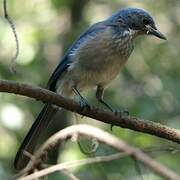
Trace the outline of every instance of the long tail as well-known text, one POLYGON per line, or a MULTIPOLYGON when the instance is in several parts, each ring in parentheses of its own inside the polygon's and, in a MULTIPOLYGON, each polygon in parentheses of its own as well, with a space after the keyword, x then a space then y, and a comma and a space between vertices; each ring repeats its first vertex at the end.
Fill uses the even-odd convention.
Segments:
POLYGON ((56 113, 57 112, 57 108, 55 108, 50 104, 46 104, 43 108, 39 115, 33 124, 31 128, 25 138, 16 155, 15 161, 14 162, 14 166, 17 170, 21 170, 22 169, 26 166, 29 161, 29 159, 24 153, 24 151, 26 151, 31 154, 33 154, 37 141, 43 130, 46 129, 52 118, 56 113))

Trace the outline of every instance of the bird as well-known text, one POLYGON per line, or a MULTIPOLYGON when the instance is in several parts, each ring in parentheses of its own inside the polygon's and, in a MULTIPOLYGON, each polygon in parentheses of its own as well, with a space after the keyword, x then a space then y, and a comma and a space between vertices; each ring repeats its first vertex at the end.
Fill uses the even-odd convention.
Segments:
MULTIPOLYGON (((166 38, 157 28, 153 17, 146 11, 142 9, 129 7, 127 8, 120 9, 107 19, 97 23, 88 28, 71 46, 67 51, 53 72, 48 82, 47 88, 51 91, 55 92, 65 97, 71 98, 75 95, 79 97, 79 101, 82 107, 89 106, 88 102, 81 94, 82 91, 96 87, 96 99, 113 112, 113 109, 103 98, 104 91, 107 86, 119 73, 124 64, 126 63, 134 48, 134 39, 139 36, 144 35, 150 35, 166 40, 166 38)), ((50 103, 46 103, 26 136, 17 153, 14 162, 14 167, 18 170, 25 168, 30 159, 24 153, 25 151, 31 154, 33 154, 38 140, 40 136, 46 129, 58 110, 59 109, 50 103)))

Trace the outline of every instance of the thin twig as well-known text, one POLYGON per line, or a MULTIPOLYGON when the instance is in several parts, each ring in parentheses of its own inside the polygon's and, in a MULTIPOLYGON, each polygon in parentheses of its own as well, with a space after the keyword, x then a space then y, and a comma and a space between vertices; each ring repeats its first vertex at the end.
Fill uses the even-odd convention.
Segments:
POLYGON ((101 156, 90 158, 85 159, 77 160, 72 161, 59 164, 51 166, 47 168, 34 173, 25 177, 17 179, 20 180, 30 180, 32 179, 41 177, 55 172, 65 170, 63 169, 68 169, 73 168, 79 166, 87 165, 97 163, 107 162, 122 158, 123 157, 129 155, 125 153, 119 153, 115 154, 106 156, 101 156))
POLYGON ((13 73, 17 72, 15 70, 15 66, 17 58, 19 54, 19 44, 18 37, 15 26, 13 22, 13 21, 8 14, 7 8, 7 4, 6 0, 3 1, 4 16, 5 18, 8 22, 11 28, 15 39, 16 47, 15 55, 13 56, 11 62, 11 66, 10 68, 13 73))
POLYGON ((40 100, 44 102, 48 102, 64 108, 66 109, 80 114, 109 124, 118 126, 123 128, 127 128, 133 130, 149 134, 169 140, 170 140, 179 144, 180 144, 180 130, 168 127, 164 125, 147 120, 145 120, 133 117, 124 117, 116 116, 114 113, 100 109, 94 108, 93 107, 84 109, 83 112, 81 107, 78 103, 73 100, 63 97, 57 94, 46 89, 41 88, 15 82, 6 80, 0 80, 0 92, 5 92, 17 94, 33 98, 37 100, 40 100))
MULTIPOLYGON (((163 165, 157 162, 143 152, 136 148, 129 145, 125 142, 122 140, 117 138, 109 133, 106 132, 98 128, 93 127, 89 125, 75 125, 66 128, 60 131, 49 138, 39 149, 34 155, 34 157, 35 161, 30 161, 30 162, 25 170, 24 168, 24 172, 32 172, 32 170, 39 166, 45 158, 49 152, 51 150, 55 147, 68 139, 72 138, 76 133, 78 137, 81 136, 85 136, 89 137, 96 138, 99 142, 104 143, 116 149, 120 152, 122 152, 129 155, 145 165, 146 166, 150 168, 151 170, 165 178, 172 180, 179 180, 180 178, 178 175, 163 165)), ((30 175, 23 179, 24 180, 28 180, 32 179, 36 177, 37 179, 37 173, 39 173, 38 177, 46 175, 41 172, 38 172, 34 175, 30 175)), ((59 170, 59 166, 63 164, 58 165, 49 168, 47 174, 54 172, 59 170)), ((63 168, 72 167, 77 166, 77 160, 75 163, 71 162, 67 167, 67 163, 63 168)), ((93 159, 88 159, 85 164, 92 163, 92 160, 93 159)), ((106 155, 105 157, 103 157, 104 161, 109 161, 109 159, 106 155)), ((84 164, 84 160, 80 160, 79 162, 84 164)), ((102 157, 99 157, 101 162, 102 161, 102 157)), ((93 161, 97 162, 96 158, 93 161)))

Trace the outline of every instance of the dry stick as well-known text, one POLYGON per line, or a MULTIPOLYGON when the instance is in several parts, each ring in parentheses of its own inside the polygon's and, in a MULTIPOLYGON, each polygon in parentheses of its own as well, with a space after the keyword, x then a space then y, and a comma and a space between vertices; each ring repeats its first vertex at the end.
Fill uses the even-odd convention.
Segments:
POLYGON ((97 156, 92 158, 88 158, 79 160, 77 160, 66 162, 59 164, 55 165, 51 165, 50 167, 44 169, 30 175, 27 175, 30 173, 28 172, 30 168, 27 168, 21 171, 13 177, 13 180, 24 180, 24 178, 32 179, 43 176, 47 175, 51 173, 53 173, 57 171, 62 171, 62 173, 63 173, 71 168, 79 166, 91 164, 98 163, 107 162, 122 158, 123 157, 128 155, 130 154, 124 153, 115 153, 117 154, 113 154, 104 156, 97 156))
MULTIPOLYGON (((130 154, 125 153, 117 153, 115 154, 104 156, 99 156, 91 158, 81 159, 82 160, 77 160, 61 163, 62 164, 53 165, 47 168, 34 173, 30 175, 22 177, 17 180, 28 180, 38 178, 52 173, 66 169, 66 170, 72 168, 79 166, 92 164, 97 163, 107 162, 119 159, 130 154)), ((27 171, 30 169, 25 169, 24 171, 24 175, 25 173, 29 174, 28 173, 27 171)))
POLYGON ((180 130, 168 127, 164 125, 147 120, 145 120, 133 117, 122 117, 118 116, 111 112, 100 109, 94 108, 87 109, 89 108, 87 108, 82 111, 81 105, 73 100, 63 97, 55 93, 45 89, 37 87, 34 87, 26 84, 5 80, 0 80, 0 92, 5 92, 17 94, 29 97, 34 98, 37 100, 40 100, 44 102, 48 102, 64 108, 71 111, 76 112, 80 114, 85 116, 90 117, 99 121, 113 125, 119 126, 123 128, 127 128, 133 130, 149 134, 169 140, 170 140, 179 144, 180 144, 180 130))
MULTIPOLYGON (((27 167, 24 171, 26 172, 30 172, 41 164, 43 159, 46 157, 48 152, 55 147, 61 143, 66 140, 74 137, 75 135, 78 139, 79 136, 85 136, 93 138, 95 138, 102 143, 104 143, 118 150, 119 151, 124 153, 130 155, 137 160, 143 163, 152 170, 156 173, 163 177, 167 179, 174 180, 179 180, 180 178, 178 175, 163 165, 157 162, 143 152, 136 148, 129 145, 123 141, 104 131, 98 128, 90 126, 91 125, 73 125, 62 130, 50 137, 39 149, 35 154, 33 159, 34 160, 29 163, 27 167)), ((64 168, 61 164, 53 166, 45 170, 40 171, 20 179, 23 180, 29 180, 40 177, 53 172, 58 171, 65 168, 67 169, 71 167, 77 166, 77 164, 81 163, 86 161, 86 163, 84 164, 92 163, 92 161, 97 161, 96 159, 92 160, 93 159, 90 159, 86 160, 81 160, 74 162, 68 162, 64 163, 64 168)), ((108 157, 107 157, 103 160, 109 161, 108 157)), ((114 155, 117 159, 118 154, 114 155)))
POLYGON ((15 66, 16 60, 19 54, 19 44, 18 37, 15 26, 12 20, 8 14, 7 8, 7 4, 6 0, 3 1, 4 16, 5 18, 8 22, 11 28, 15 39, 16 47, 16 51, 14 57, 12 57, 11 64, 11 71, 14 72, 15 72, 15 66))

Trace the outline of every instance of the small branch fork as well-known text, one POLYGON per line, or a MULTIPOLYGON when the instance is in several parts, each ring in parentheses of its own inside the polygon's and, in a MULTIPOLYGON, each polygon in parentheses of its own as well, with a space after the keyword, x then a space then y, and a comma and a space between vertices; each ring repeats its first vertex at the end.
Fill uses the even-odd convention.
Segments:
POLYGON ((6 80, 0 80, 0 92, 3 92, 17 94, 28 97, 43 101, 44 102, 48 102, 64 108, 71 111, 78 113, 84 116, 90 117, 99 121, 124 128, 127 128, 136 131, 148 134, 154 135, 154 136, 163 138, 171 141, 180 144, 180 130, 168 127, 164 125, 150 121, 128 116, 129 117, 123 117, 117 116, 113 113, 108 111, 102 110, 95 108, 87 108, 82 111, 81 105, 73 100, 63 97, 57 94, 46 89, 41 88, 15 82, 6 80))
POLYGON ((108 156, 105 156, 80 160, 73 161, 55 165, 45 169, 38 171, 34 173, 18 179, 21 180, 30 180, 38 178, 44 176, 48 174, 62 170, 71 168, 76 166, 88 164, 100 162, 106 162, 121 158, 128 155, 132 157, 138 161, 142 163, 153 171, 163 177, 167 179, 174 180, 179 180, 180 176, 179 176, 172 171, 161 164, 157 162, 143 152, 136 148, 129 145, 125 142, 104 131, 89 125, 73 125, 62 130, 50 137, 39 149, 35 154, 32 159, 28 165, 26 169, 24 169, 22 174, 28 174, 36 169, 41 165, 43 160, 47 157, 48 152, 58 145, 65 141, 74 137, 87 136, 87 137, 96 138, 100 142, 108 145, 116 149, 119 153, 108 156))

